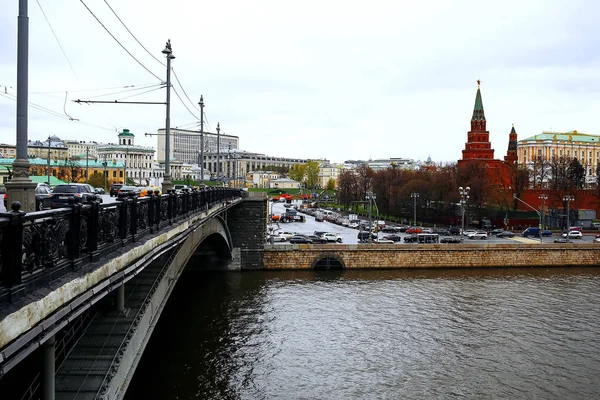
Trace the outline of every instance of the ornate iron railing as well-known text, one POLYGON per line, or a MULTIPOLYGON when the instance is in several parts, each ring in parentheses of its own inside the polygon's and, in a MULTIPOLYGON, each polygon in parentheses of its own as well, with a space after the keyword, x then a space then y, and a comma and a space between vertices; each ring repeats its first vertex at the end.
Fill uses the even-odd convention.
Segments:
POLYGON ((167 229, 176 222, 208 209, 218 203, 241 197, 240 189, 218 188, 208 188, 179 194, 171 193, 160 195, 156 193, 144 198, 122 197, 118 202, 102 204, 96 202, 84 205, 75 202, 67 208, 28 213, 21 212, 19 203, 14 206, 12 212, 0 213, 0 304, 13 301, 38 287, 44 286, 49 282, 71 271, 77 271, 87 262, 94 261, 111 253, 116 249, 138 240, 146 235, 167 229))

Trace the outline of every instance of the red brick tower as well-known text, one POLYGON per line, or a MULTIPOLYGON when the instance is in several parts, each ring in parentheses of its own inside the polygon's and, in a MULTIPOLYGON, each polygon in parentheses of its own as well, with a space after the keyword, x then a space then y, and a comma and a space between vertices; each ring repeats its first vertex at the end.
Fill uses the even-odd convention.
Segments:
POLYGON ((509 135, 509 142, 508 146, 507 155, 503 158, 506 163, 514 164, 516 163, 518 158, 517 153, 517 134, 514 127, 514 123, 511 130, 511 131, 509 135))
POLYGON ((473 113, 471 121, 471 129, 468 133, 468 140, 462 153, 463 155, 460 161, 473 160, 494 160, 494 152, 489 141, 489 133, 486 129, 486 122, 480 89, 480 81, 478 80, 478 85, 473 113))

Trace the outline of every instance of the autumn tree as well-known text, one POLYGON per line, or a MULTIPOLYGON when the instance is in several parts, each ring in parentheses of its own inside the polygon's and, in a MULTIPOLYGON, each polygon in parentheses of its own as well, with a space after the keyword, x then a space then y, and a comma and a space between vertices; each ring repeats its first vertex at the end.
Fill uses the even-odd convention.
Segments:
POLYGON ((313 189, 317 187, 320 169, 319 162, 312 160, 307 162, 305 166, 305 171, 306 181, 307 187, 313 189))
POLYGON ((94 171, 90 176, 88 179, 88 183, 93 186, 96 187, 101 188, 108 189, 105 185, 105 180, 103 174, 97 171, 94 171))
POLYGON ((305 179, 306 173, 306 164, 294 164, 290 169, 288 174, 289 178, 294 180, 300 183, 303 183, 305 179))
POLYGON ((357 177, 354 171, 348 170, 342 170, 338 178, 338 197, 340 202, 344 207, 348 208, 353 202, 357 200, 358 182, 357 177))
POLYGON ((332 178, 331 178, 327 181, 326 188, 328 190, 335 190, 336 186, 336 181, 332 178))

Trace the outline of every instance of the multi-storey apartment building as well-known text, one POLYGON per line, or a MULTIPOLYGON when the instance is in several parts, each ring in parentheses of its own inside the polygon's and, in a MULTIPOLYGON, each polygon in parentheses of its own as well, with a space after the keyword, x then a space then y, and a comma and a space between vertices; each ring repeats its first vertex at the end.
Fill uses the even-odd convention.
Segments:
MULTIPOLYGON (((179 129, 170 129, 170 158, 178 160, 185 163, 196 164, 200 164, 201 140, 201 136, 199 131, 179 129)), ((217 133, 207 132, 203 132, 204 144, 204 153, 217 153, 217 141, 219 141, 221 152, 227 151, 229 149, 239 149, 239 137, 234 135, 222 134, 217 138, 217 133)), ((165 158, 165 129, 159 129, 157 133, 157 159, 162 162, 165 158)))
POLYGON ((95 159, 99 158, 97 149, 100 147, 107 146, 107 144, 91 141, 87 142, 85 141, 69 140, 65 140, 64 142, 68 148, 68 157, 84 157, 87 153, 90 159, 95 159))

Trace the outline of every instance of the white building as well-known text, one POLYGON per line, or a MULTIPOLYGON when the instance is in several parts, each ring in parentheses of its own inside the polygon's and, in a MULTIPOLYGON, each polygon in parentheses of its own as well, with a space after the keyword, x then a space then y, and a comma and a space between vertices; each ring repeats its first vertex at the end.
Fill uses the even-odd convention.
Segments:
POLYGON ((161 168, 160 165, 154 164, 154 155, 155 151, 152 147, 139 146, 135 145, 135 135, 127 129, 123 129, 123 132, 118 134, 118 144, 109 144, 97 147, 98 159, 103 162, 121 161, 124 165, 125 177, 121 182, 127 182, 128 179, 133 181, 138 185, 161 185, 164 174, 164 167, 161 168))
MULTIPOLYGON (((170 158, 179 160, 185 163, 194 164, 198 165, 200 163, 201 137, 200 132, 196 131, 180 129, 170 129, 170 158)), ((204 142, 204 153, 217 153, 217 141, 220 142, 221 151, 229 149, 239 149, 239 137, 226 134, 220 134, 217 140, 217 133, 203 132, 204 142)), ((157 159, 162 162, 165 158, 165 129, 159 129, 157 133, 157 159)))
POLYGON ((88 142, 84 141, 70 140, 64 140, 64 142, 68 148, 68 157, 81 157, 86 154, 89 154, 89 159, 99 159, 97 151, 98 147, 106 146, 106 144, 93 141, 88 142))

